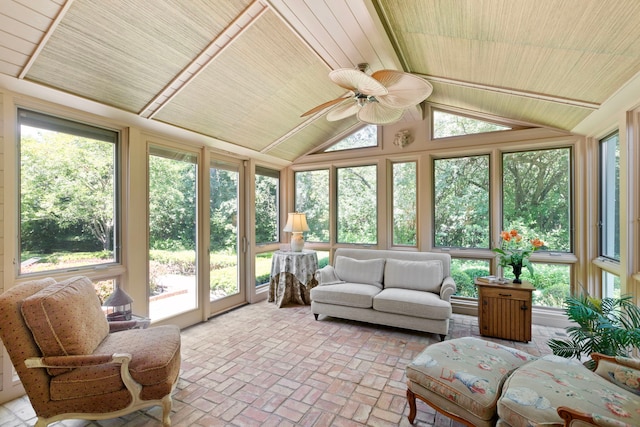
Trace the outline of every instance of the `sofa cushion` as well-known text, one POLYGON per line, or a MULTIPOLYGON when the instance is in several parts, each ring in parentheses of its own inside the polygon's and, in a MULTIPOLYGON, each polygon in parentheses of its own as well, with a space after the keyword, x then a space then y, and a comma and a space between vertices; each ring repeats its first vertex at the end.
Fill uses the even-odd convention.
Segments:
POLYGON ((383 276, 384 272, 385 259, 380 258, 367 260, 358 260, 342 256, 337 256, 335 263, 335 272, 339 279, 348 282, 373 285, 382 289, 383 276))
POLYGON ((452 314, 452 309, 451 304, 447 301, 440 299, 439 295, 429 292, 398 288, 386 288, 373 298, 373 308, 378 311, 399 314, 416 317, 442 320, 450 318, 452 314))
POLYGON ((416 261, 400 260, 390 258, 386 260, 384 275, 384 288, 402 288, 439 293, 441 285, 443 281, 443 271, 442 262, 438 260, 422 261, 416 261))
POLYGON ((315 302, 360 308, 372 308, 373 304, 373 297, 381 291, 379 287, 373 285, 358 283, 342 283, 316 287, 311 290, 311 299, 315 302))
MULTIPOLYGON (((44 356, 58 356, 91 354, 109 333, 109 326, 101 307, 100 301, 91 281, 85 277, 74 277, 65 281, 53 284, 25 299, 22 304, 21 310, 24 320, 31 331, 38 346, 44 356)), ((67 370, 54 370, 64 372, 67 370)))
POLYGON ((599 425, 634 426, 640 425, 640 402, 637 396, 613 384, 573 359, 565 359, 557 356, 547 355, 516 370, 504 384, 502 396, 497 403, 498 415, 513 427, 528 426, 564 426, 564 421, 557 413, 558 406, 565 406, 590 415, 599 420, 599 425))
MULTIPOLYGON (((463 409, 482 420, 491 420, 495 417, 496 403, 500 395, 503 383, 511 372, 537 358, 517 349, 472 337, 464 337, 438 343, 429 346, 407 366, 406 371, 410 389, 414 390, 414 383, 431 393, 442 398, 442 409, 454 414, 460 414, 463 409)), ((431 396, 420 395, 426 398, 431 396)))

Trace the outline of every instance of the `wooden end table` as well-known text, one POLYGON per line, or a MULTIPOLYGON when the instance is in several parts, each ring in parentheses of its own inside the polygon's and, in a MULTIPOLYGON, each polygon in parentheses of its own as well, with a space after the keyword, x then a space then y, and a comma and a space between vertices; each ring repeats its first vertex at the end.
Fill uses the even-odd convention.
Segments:
POLYGON ((509 283, 505 284, 483 282, 476 279, 474 283, 478 290, 478 311, 480 335, 516 341, 527 342, 531 340, 532 309, 532 293, 535 288, 528 282, 524 281, 520 284, 509 283))

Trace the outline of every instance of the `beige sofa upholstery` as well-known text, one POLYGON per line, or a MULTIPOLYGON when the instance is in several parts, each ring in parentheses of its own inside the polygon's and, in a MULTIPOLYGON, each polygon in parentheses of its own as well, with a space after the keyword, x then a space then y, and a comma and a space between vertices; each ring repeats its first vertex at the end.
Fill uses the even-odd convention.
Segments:
POLYGON ((334 265, 329 265, 315 272, 318 286, 311 290, 311 310, 317 320, 320 314, 330 316, 439 334, 442 340, 448 334, 449 322, 452 312, 450 297, 456 292, 456 286, 450 274, 451 255, 438 253, 340 248, 335 251, 334 265))
POLYGON ((58 420, 73 418, 95 420, 113 418, 147 407, 161 405, 163 409, 163 425, 170 426, 171 396, 179 375, 180 365, 180 329, 176 326, 162 326, 145 329, 127 329, 128 324, 135 325, 136 321, 108 323, 101 308, 100 301, 89 278, 79 276, 60 282, 50 279, 37 280, 14 286, 0 296, 0 336, 38 418, 36 426, 41 427, 58 420))

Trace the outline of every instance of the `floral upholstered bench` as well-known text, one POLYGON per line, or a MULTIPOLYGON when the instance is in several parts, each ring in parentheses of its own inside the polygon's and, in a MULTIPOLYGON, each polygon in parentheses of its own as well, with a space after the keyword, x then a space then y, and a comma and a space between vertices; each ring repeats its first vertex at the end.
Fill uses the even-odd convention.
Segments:
POLYGON ((465 337, 442 342, 429 346, 406 367, 407 383, 407 397, 410 411, 409 420, 412 424, 416 416, 416 397, 449 417, 470 426, 478 426, 487 427, 495 425, 497 418, 496 406, 502 390, 503 383, 514 370, 538 358, 516 349, 473 337, 465 337))

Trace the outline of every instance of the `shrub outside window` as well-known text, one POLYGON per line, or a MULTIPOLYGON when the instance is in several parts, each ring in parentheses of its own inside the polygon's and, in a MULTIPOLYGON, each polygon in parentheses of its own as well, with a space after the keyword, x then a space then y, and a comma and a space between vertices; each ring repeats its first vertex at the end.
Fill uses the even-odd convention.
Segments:
POLYGON ((19 249, 20 255, 19 274, 24 274, 72 268, 74 269, 119 262, 119 214, 120 208, 118 196, 119 152, 119 132, 30 111, 21 109, 18 112, 19 128, 20 236, 19 249))

